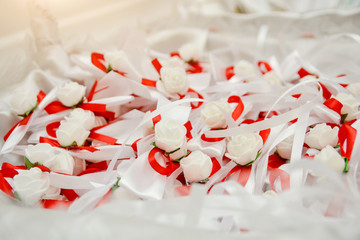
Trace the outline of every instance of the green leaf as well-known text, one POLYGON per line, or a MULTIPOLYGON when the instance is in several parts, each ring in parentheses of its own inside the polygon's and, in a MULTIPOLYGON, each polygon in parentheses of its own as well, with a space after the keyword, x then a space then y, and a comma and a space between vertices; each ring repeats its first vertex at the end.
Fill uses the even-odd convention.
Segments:
POLYGON ((116 189, 120 187, 119 184, 118 184, 121 178, 119 177, 118 176, 117 181, 112 187, 112 191, 111 189, 112 192, 116 190, 116 189))
POLYGON ((153 142, 149 145, 152 145, 157 148, 158 148, 155 142, 153 142))
POLYGON ((17 115, 21 117, 26 117, 30 115, 37 107, 38 105, 38 101, 34 107, 23 114, 17 115))
POLYGON ((176 151, 180 150, 180 147, 170 152, 164 152, 169 155, 176 152, 176 151))
POLYGON ((254 162, 256 160, 252 161, 246 164, 245 166, 251 166, 254 162))
POLYGON ((21 201, 21 200, 17 192, 15 190, 13 193, 15 198, 20 201, 21 201))
POLYGON ((345 114, 341 114, 341 122, 344 123, 348 115, 347 113, 345 114))
POLYGON ((339 143, 338 145, 334 146, 335 149, 340 148, 340 147, 339 143))
POLYGON ((344 157, 345 164, 345 168, 344 168, 343 172, 346 173, 349 171, 349 166, 348 162, 349 162, 348 158, 344 157))
POLYGON ((80 101, 76 104, 70 107, 73 109, 74 109, 78 106, 83 103, 84 99, 84 97, 82 97, 80 101))
POLYGON ((254 161, 257 160, 262 153, 261 150, 257 155, 254 161))
POLYGON ((107 68, 107 73, 108 73, 113 70, 112 66, 109 64, 107 68))
POLYGON ((37 162, 35 163, 30 162, 30 161, 25 155, 24 158, 25 165, 27 169, 32 169, 30 168, 34 167, 41 165, 37 162))
POLYGON ((209 178, 207 178, 198 182, 201 184, 204 184, 208 182, 209 180, 209 178))

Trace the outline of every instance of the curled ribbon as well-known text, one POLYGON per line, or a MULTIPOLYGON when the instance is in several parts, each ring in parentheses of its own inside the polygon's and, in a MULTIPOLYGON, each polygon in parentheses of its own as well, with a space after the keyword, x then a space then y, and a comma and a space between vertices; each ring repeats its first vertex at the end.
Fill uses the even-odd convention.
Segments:
POLYGON ((345 157, 349 160, 350 160, 352 153, 356 137, 357 133, 357 130, 351 126, 347 124, 344 124, 340 127, 338 135, 339 139, 339 143, 341 151, 341 155, 345 157), (344 147, 346 141, 346 150, 344 147))
POLYGON ((272 69, 272 68, 268 62, 264 61, 259 61, 258 64, 258 66, 262 74, 265 74, 273 70, 272 69))
POLYGON ((59 142, 54 139, 52 139, 44 137, 40 137, 39 142, 42 143, 47 143, 54 147, 65 148, 63 149, 74 150, 86 150, 90 152, 94 152, 100 150, 96 148, 95 147, 87 146, 77 146, 65 147, 61 146, 59 142))
POLYGON ((178 163, 172 162, 169 158, 169 157, 163 154, 163 151, 157 148, 153 148, 150 152, 148 156, 148 161, 151 167, 157 172, 162 175, 169 176, 181 165, 178 163), (158 154, 159 153, 167 159, 166 166, 167 167, 163 167, 162 165, 160 165, 156 158, 156 154, 158 154))

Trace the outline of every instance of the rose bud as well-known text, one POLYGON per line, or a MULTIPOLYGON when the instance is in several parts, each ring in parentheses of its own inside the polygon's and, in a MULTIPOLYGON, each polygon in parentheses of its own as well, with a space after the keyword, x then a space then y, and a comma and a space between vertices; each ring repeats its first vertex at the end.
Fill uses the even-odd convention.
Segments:
POLYGON ((338 134, 339 128, 337 127, 332 128, 324 123, 320 124, 318 124, 307 133, 305 137, 305 142, 308 146, 312 148, 321 149, 328 145, 332 146, 333 147, 337 145, 338 139, 338 134))
POLYGON ((85 95, 85 93, 86 87, 79 84, 75 82, 68 82, 60 88, 58 90, 56 94, 56 95, 59 100, 64 106, 71 107, 78 105, 83 99, 85 95))
POLYGON ((212 163, 211 158, 207 155, 200 151, 195 151, 190 153, 187 157, 183 158, 180 162, 180 164, 183 170, 186 179, 190 182, 198 182, 206 179, 210 176, 212 169, 212 163))

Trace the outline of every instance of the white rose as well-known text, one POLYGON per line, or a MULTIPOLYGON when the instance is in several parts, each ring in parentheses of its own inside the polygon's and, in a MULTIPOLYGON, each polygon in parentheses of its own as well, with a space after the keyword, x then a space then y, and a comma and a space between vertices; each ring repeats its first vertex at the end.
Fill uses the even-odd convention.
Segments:
POLYGON ((353 96, 358 97, 360 96, 360 83, 352 83, 350 84, 345 88, 350 91, 350 92, 353 96))
POLYGON ((25 155, 29 160, 32 164, 38 163, 45 166, 51 170, 56 172, 68 174, 72 174, 74 167, 74 161, 71 155, 67 151, 57 148, 53 147, 46 143, 40 143, 36 145, 29 145, 27 149, 25 149, 25 155))
POLYGON ((273 71, 268 72, 263 75, 263 78, 269 83, 273 85, 282 85, 282 82, 278 75, 277 76, 276 72, 272 70, 273 71))
POLYGON ((75 142, 77 146, 82 146, 88 137, 90 133, 90 131, 86 130, 83 126, 75 123, 65 121, 61 121, 61 123, 57 131, 56 132, 57 139, 60 144, 65 147, 73 145, 75 142))
POLYGON ((44 194, 42 198, 43 199, 48 199, 59 200, 63 200, 64 198, 65 197, 61 195, 61 189, 56 187, 50 186, 49 187, 47 190, 44 194))
POLYGON ((231 112, 231 108, 230 104, 224 101, 215 101, 217 102, 213 102, 207 103, 201 111, 201 117, 205 124, 211 128, 225 128, 227 125, 226 120, 223 113, 221 109, 226 112, 230 113, 231 112))
POLYGON ((58 90, 56 94, 56 95, 59 100, 64 106, 71 107, 76 105, 80 103, 80 101, 84 98, 85 94, 86 87, 79 84, 75 82, 68 82, 60 88, 58 90))
POLYGON ((91 130, 94 126, 95 128, 95 116, 93 112, 91 111, 87 111, 80 108, 77 108, 73 110, 68 117, 65 117, 66 121, 69 122, 79 125, 83 126, 86 130, 91 130))
POLYGON ((291 136, 285 139, 276 146, 276 149, 278 153, 280 156, 281 157, 285 159, 289 159, 291 158, 291 154, 293 142, 293 136, 291 136))
POLYGON ((255 77, 256 75, 256 70, 254 66, 254 65, 249 62, 245 60, 240 60, 234 67, 234 71, 235 75, 238 75, 248 77, 255 77))
POLYGON ((24 115, 27 112, 35 108, 38 102, 37 101, 37 94, 29 89, 23 88, 15 91, 13 95, 11 100, 11 104, 12 108, 16 114, 20 115, 24 115))
POLYGON ((162 67, 160 72, 161 80, 157 81, 157 82, 156 86, 159 91, 163 93, 168 97, 177 98, 177 94, 185 94, 189 87, 189 83, 184 69, 180 67, 162 67))
POLYGON ((190 43, 188 43, 179 48, 179 53, 182 59, 187 62, 192 61, 199 61, 202 56, 202 51, 200 47, 196 44, 190 43))
POLYGON ((48 174, 42 172, 39 168, 35 167, 28 170, 19 171, 19 174, 14 177, 14 191, 16 192, 20 199, 25 205, 30 206, 35 205, 42 197, 49 187, 49 181, 48 174))
POLYGON ((105 64, 106 67, 109 68, 109 65, 113 70, 118 71, 123 71, 120 69, 123 69, 123 65, 126 59, 126 53, 125 55, 124 51, 115 51, 113 52, 109 52, 104 54, 105 64))
MULTIPOLYGON (((342 173, 344 170, 345 166, 345 162, 344 160, 334 148, 328 145, 329 146, 324 147, 314 158, 315 161, 319 161, 327 165, 331 168, 338 173, 342 173)), ((313 175, 317 175, 316 173, 313 175)))
POLYGON ((207 155, 200 151, 194 151, 180 161, 180 164, 183 170, 186 179, 190 182, 198 182, 203 180, 209 177, 211 173, 212 169, 212 163, 211 158, 207 155))
POLYGON ((341 110, 341 114, 347 114, 346 120, 349 121, 355 119, 357 113, 358 115, 359 111, 359 104, 355 98, 350 94, 344 93, 340 93, 336 95, 335 99, 336 99, 343 104, 343 106, 341 110))
POLYGON ((338 139, 338 134, 339 128, 337 127, 332 128, 324 123, 320 124, 318 124, 314 127, 310 129, 310 131, 306 134, 305 138, 305 142, 308 146, 312 148, 321 149, 328 145, 329 145, 333 147, 337 145, 338 139))
POLYGON ((167 67, 179 67, 185 69, 186 66, 185 65, 184 61, 179 58, 178 56, 173 56, 175 57, 172 57, 162 66, 167 67))
POLYGON ((155 125, 155 143, 157 147, 169 153, 174 152, 168 156, 173 160, 179 159, 184 156, 187 152, 187 148, 186 144, 187 142, 186 135, 187 131, 185 127, 179 122, 175 120, 169 119, 163 119, 155 125))
POLYGON ((232 139, 227 143, 227 151, 226 156, 240 165, 245 165, 255 160, 257 155, 259 151, 262 148, 263 144, 262 139, 259 134, 253 133, 247 133, 239 135, 230 138, 232 139))

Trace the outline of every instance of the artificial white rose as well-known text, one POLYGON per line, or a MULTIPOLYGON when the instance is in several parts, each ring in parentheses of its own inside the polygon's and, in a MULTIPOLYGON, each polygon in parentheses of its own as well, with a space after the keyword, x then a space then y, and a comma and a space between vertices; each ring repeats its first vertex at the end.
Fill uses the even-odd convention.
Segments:
POLYGON ((43 199, 61 200, 65 199, 63 198, 65 197, 61 195, 61 189, 56 187, 50 186, 49 187, 44 194, 42 198, 43 199))
POLYGON ((333 147, 337 145, 338 141, 338 134, 339 128, 337 127, 332 128, 324 123, 321 123, 310 129, 310 131, 306 134, 305 138, 305 142, 308 146, 312 148, 321 149, 328 145, 332 146, 333 147))
POLYGON ((80 101, 84 98, 85 94, 86 87, 79 84, 75 82, 68 82, 60 88, 58 90, 56 94, 56 95, 59 100, 64 106, 71 107, 76 105, 80 103, 80 101))
POLYGON ((116 71, 122 71, 123 65, 126 60, 126 54, 123 52, 125 51, 112 51, 114 52, 109 52, 104 54, 105 64, 105 65, 107 68, 112 67, 110 68, 116 71))
POLYGON ((205 124, 211 128, 223 128, 227 127, 227 125, 226 120, 222 111, 222 110, 229 113, 231 112, 231 107, 229 103, 224 101, 215 101, 217 102, 213 102, 207 103, 201 111, 201 117, 205 124))
POLYGON ((238 135, 231 137, 230 141, 227 144, 227 152, 225 155, 229 158, 235 162, 240 165, 246 165, 255 160, 259 151, 262 147, 263 146, 263 142, 261 136, 255 133, 246 133, 244 134, 238 135))
MULTIPOLYGON (((329 146, 324 147, 314 158, 315 161, 319 161, 327 165, 332 169, 338 173, 342 173, 344 170, 345 166, 345 162, 343 158, 340 155, 332 146, 328 145, 329 146)), ((314 175, 319 175, 315 173, 314 175)))
POLYGON ((183 170, 185 178, 190 182, 198 182, 204 180, 209 177, 212 171, 212 167, 213 165, 210 157, 202 152, 200 151, 194 151, 180 161, 180 164, 183 170))
POLYGON ((74 161, 71 155, 67 151, 57 148, 53 147, 46 143, 40 143, 35 145, 29 145, 25 151, 25 155, 32 164, 38 163, 48 168, 52 171, 68 174, 72 174, 74 167, 74 161))
POLYGON ((278 75, 277 76, 276 72, 272 70, 273 71, 268 72, 263 75, 263 78, 269 83, 273 85, 282 85, 282 82, 278 75))
POLYGON ((234 67, 234 71, 235 75, 238 75, 248 77, 255 77, 256 75, 256 70, 254 66, 254 65, 249 62, 245 60, 240 60, 234 67))
POLYGON ((91 130, 94 126, 95 128, 95 116, 93 112, 91 111, 87 111, 80 108, 77 108, 73 110, 68 117, 65 117, 66 121, 69 122, 79 125, 83 126, 86 130, 91 130))
POLYGON ((178 56, 173 56, 175 57, 171 57, 167 62, 164 62, 166 63, 162 66, 167 67, 179 67, 185 69, 186 66, 185 65, 184 61, 179 58, 178 56))
POLYGON ((25 88, 23 88, 15 91, 12 96, 11 103, 12 108, 15 113, 19 115, 23 115, 27 112, 30 111, 36 107, 38 103, 37 99, 37 95, 35 92, 25 88))
POLYGON ((360 96, 360 83, 352 83, 350 84, 345 88, 350 91, 350 92, 353 96, 358 97, 360 96))
POLYGON ((168 97, 176 98, 179 96, 176 94, 185 94, 187 91, 189 87, 189 83, 184 69, 180 67, 162 67, 160 72, 161 80, 157 81, 156 86, 159 91, 163 93, 168 97))
POLYGON ((38 143, 40 144, 33 145, 29 145, 25 150, 25 155, 32 164, 38 163, 47 167, 49 167, 47 163, 49 162, 53 162, 56 158, 55 153, 55 148, 53 148, 50 144, 44 143, 38 143))
POLYGON ((169 153, 174 152, 168 156, 173 160, 175 160, 180 158, 187 154, 187 148, 186 144, 187 142, 186 135, 187 131, 185 127, 178 121, 170 119, 163 119, 155 125, 155 143, 157 147, 169 153))
POLYGON ((292 158, 291 157, 291 153, 292 149, 293 141, 294 136, 291 136, 285 139, 276 146, 276 149, 281 158, 288 159, 292 158))
POLYGON ((357 100, 355 99, 353 95, 345 93, 340 93, 336 95, 335 98, 337 100, 343 104, 343 106, 341 110, 341 114, 347 114, 346 119, 348 121, 355 119, 357 114, 359 113, 359 104, 357 100))
POLYGON ((83 126, 75 123, 69 122, 63 120, 60 125, 57 131, 56 130, 56 135, 57 139, 60 144, 60 145, 65 147, 73 145, 75 142, 77 146, 82 146, 87 138, 89 137, 90 131, 86 130, 83 126))
POLYGON ((202 56, 202 51, 198 44, 188 43, 179 48, 179 53, 182 59, 187 62, 192 61, 199 61, 202 56))
POLYGON ((49 187, 49 178, 47 173, 43 173, 39 168, 35 167, 29 170, 25 170, 19 171, 18 175, 14 176, 14 190, 20 199, 25 205, 30 206, 37 204, 49 187))

